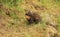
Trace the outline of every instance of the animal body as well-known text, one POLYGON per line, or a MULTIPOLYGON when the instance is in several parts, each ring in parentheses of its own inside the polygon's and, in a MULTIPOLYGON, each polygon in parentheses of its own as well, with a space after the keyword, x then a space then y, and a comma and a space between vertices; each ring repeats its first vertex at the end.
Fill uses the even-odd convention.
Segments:
POLYGON ((25 14, 26 16, 26 18, 30 24, 33 23, 38 23, 42 20, 40 15, 34 12, 29 11, 25 14))

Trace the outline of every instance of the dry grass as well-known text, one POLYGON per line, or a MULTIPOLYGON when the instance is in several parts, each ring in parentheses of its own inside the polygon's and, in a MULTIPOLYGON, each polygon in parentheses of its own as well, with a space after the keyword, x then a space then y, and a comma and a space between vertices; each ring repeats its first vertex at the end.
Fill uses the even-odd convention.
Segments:
POLYGON ((53 37, 55 33, 59 35, 58 37, 60 37, 60 29, 59 28, 60 28, 60 7, 59 7, 60 6, 59 3, 57 3, 58 1, 57 0, 54 1, 54 0, 19 0, 16 2, 15 3, 13 2, 14 4, 12 6, 11 3, 12 1, 10 1, 10 3, 7 2, 7 5, 6 2, 4 2, 3 0, 0 0, 2 2, 3 5, 2 6, 0 6, 0 37, 53 37), (38 24, 32 24, 32 25, 29 25, 27 24, 27 20, 25 19, 25 13, 27 12, 25 10, 30 10, 30 11, 37 12, 39 15, 41 15, 42 18, 42 23, 38 23, 38 24), (56 29, 53 27, 49 25, 46 25, 46 22, 48 22, 54 25, 54 26, 56 26, 56 29), (18 3, 15 5, 15 3, 18 3), (2 1, 3 1, 3 2, 2 1), (57 2, 56 1, 57 1, 57 2), (57 29, 57 30, 56 30, 57 29))

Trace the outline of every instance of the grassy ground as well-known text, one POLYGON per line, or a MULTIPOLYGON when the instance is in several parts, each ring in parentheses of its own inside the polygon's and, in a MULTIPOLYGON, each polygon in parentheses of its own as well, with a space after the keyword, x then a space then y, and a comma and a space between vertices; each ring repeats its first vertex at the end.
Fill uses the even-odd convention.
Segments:
POLYGON ((0 37, 56 37, 60 37, 60 0, 0 0, 0 37), (25 15, 26 11, 24 10, 29 10, 35 12, 37 12, 40 16, 41 14, 42 19, 42 23, 35 24, 29 25, 27 23, 27 19, 26 21, 25 15), (46 22, 52 23, 55 27, 56 25, 56 30, 54 27, 46 25, 46 22), (58 35, 59 36, 55 36, 54 33, 57 33, 58 35), (51 35, 52 36, 50 36, 50 35, 51 35))

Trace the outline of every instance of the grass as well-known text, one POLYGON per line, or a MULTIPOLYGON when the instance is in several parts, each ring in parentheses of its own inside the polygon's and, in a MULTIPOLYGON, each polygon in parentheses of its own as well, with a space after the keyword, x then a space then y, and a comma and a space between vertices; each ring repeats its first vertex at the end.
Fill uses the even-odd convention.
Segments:
MULTIPOLYGON (((38 37, 47 37, 46 35, 47 35, 48 32, 45 31, 45 30, 43 30, 46 27, 46 23, 48 20, 49 22, 54 22, 57 23, 57 30, 60 33, 60 15, 58 15, 56 20, 54 15, 60 14, 58 13, 59 12, 58 9, 60 5, 59 4, 60 3, 60 0, 56 0, 54 1, 54 0, 41 0, 41 1, 35 0, 35 1, 34 0, 30 0, 28 1, 28 0, 0 0, 0 1, 3 5, 8 7, 8 9, 10 8, 11 10, 9 12, 10 13, 10 16, 6 15, 6 10, 0 9, 1 18, 3 18, 3 19, 2 19, 0 24, 2 23, 2 24, 5 24, 4 28, 1 28, 0 32, 2 32, 0 33, 1 34, 1 37, 9 37, 10 36, 10 37, 37 37, 38 36, 38 37), (35 12, 35 11, 38 12, 42 16, 42 19, 43 20, 42 23, 38 23, 38 24, 32 24, 32 25, 29 25, 27 24, 27 21, 25 17, 25 13, 27 12, 25 11, 26 8, 27 10, 31 10, 35 12), (43 10, 39 9, 37 10, 34 8, 34 6, 31 4, 32 3, 39 6, 44 6, 43 10), (1 33, 3 33, 4 35, 1 34, 1 33), (47 8, 47 9, 44 9, 44 8, 47 8), (57 10, 55 11, 55 9, 57 10), (26 2, 27 1, 27 3, 26 2), (3 18, 3 17, 5 17, 3 18), (6 18, 4 19, 4 18, 6 18), (57 11, 57 12, 56 11, 57 11), (55 14, 54 14, 55 13, 55 14), (51 15, 52 15, 52 16, 51 15), (56 21, 57 20, 57 21, 56 21), (4 33, 3 32, 4 32, 4 33)), ((42 7, 41 7, 42 8, 42 7)), ((1 27, 1 26, 0 26, 1 27)))
POLYGON ((57 21, 58 23, 57 28, 60 33, 60 17, 58 15, 57 21))
POLYGON ((18 16, 15 14, 17 13, 11 12, 10 15, 13 19, 18 19, 18 16))
POLYGON ((60 1, 60 0, 55 0, 56 3, 59 7, 60 5, 60 3, 59 5, 60 1))

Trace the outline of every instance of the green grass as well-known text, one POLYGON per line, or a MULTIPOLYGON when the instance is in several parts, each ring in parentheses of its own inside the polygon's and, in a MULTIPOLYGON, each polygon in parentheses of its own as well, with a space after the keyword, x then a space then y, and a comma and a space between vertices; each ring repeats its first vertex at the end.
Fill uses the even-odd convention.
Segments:
POLYGON ((21 4, 23 0, 0 0, 1 3, 12 7, 16 7, 21 4))
POLYGON ((59 7, 60 5, 60 0, 55 0, 56 3, 59 7))
POLYGON ((15 14, 17 13, 11 12, 10 15, 13 19, 18 19, 18 16, 15 14))
MULTIPOLYGON (((23 1, 25 0, 0 0, 0 1, 3 5, 7 6, 13 10, 16 10, 20 12, 14 12, 14 11, 10 11, 10 16, 6 15, 6 12, 2 10, 0 10, 0 14, 3 15, 4 17, 7 17, 8 20, 8 17, 10 17, 10 19, 7 21, 8 24, 6 24, 6 27, 8 31, 10 28, 13 29, 14 32, 17 31, 18 32, 20 30, 21 31, 22 30, 22 32, 19 32, 20 33, 24 34, 25 37, 31 37, 34 32, 34 30, 37 32, 41 30, 39 30, 41 28, 41 29, 44 29, 46 27, 46 20, 45 20, 47 18, 48 15, 44 15, 50 12, 49 11, 46 11, 44 12, 44 10, 41 11, 41 12, 43 16, 42 17, 43 17, 43 20, 41 24, 32 24, 32 25, 28 25, 26 18, 25 18, 25 11, 24 8, 21 7, 21 4, 24 3, 25 4, 23 1), (29 29, 28 28, 32 29, 32 31, 33 33, 29 34, 30 32, 28 31, 29 29), (18 14, 22 14, 18 16, 18 14), (19 16, 21 16, 20 18, 19 16), (19 29, 21 27, 21 29, 19 29), (26 31, 23 31, 26 30, 26 31), (38 30, 38 31, 35 30, 38 30), (17 14, 16 13, 17 13, 17 14), (7 17, 8 16, 8 17, 7 17), (23 33, 24 32, 24 33, 23 33)), ((59 6, 60 5, 60 0, 56 0, 55 3, 49 0, 42 0, 40 2, 43 6, 47 7, 50 11, 52 9, 54 10, 54 8, 52 8, 52 4, 56 5, 56 6, 59 6), (49 8, 48 7, 49 7, 49 8), (51 9, 50 9, 51 8, 51 9)), ((58 31, 60 32, 60 16, 58 16, 58 18, 57 18, 57 23, 59 24, 57 26, 58 31)), ((47 32, 44 32, 44 36, 46 35, 45 33, 47 32)), ((10 35, 14 35, 14 33, 10 35)), ((51 11, 51 14, 52 14, 52 11, 51 11)), ((41 6, 41 5, 38 5, 41 6)), ((38 4, 40 4, 38 3, 38 4)), ((28 8, 28 9, 30 9, 28 8)), ((54 7, 54 6, 53 6, 54 7)), ((51 18, 52 19, 52 18, 51 18)), ((4 19, 3 19, 4 20, 4 19)), ((30 30, 31 31, 31 30, 30 30)), ((12 32, 12 31, 11 31, 12 32)), ((42 33, 42 32, 41 32, 42 33)))
POLYGON ((0 14, 4 15, 5 16, 6 16, 5 11, 1 10, 0 9, 0 14))
POLYGON ((60 16, 58 16, 57 21, 58 23, 57 28, 60 33, 60 16))

